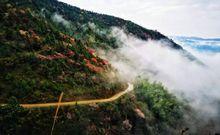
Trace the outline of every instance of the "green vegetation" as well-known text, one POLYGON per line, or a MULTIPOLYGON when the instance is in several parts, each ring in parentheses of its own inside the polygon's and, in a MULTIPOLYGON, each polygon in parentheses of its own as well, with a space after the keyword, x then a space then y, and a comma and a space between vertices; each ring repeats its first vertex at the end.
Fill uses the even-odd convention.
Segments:
MULTIPOLYGON (((0 82, 1 96, 0 98, 2 102, 7 102, 10 97, 13 96, 17 98, 18 102, 28 103, 56 101, 57 98, 62 91, 65 93, 64 100, 73 100, 87 97, 92 98, 104 97, 107 95, 111 95, 123 88, 122 84, 114 83, 109 83, 108 78, 104 75, 112 68, 104 60, 95 55, 94 46, 89 46, 93 43, 86 39, 93 36, 94 33, 89 32, 83 36, 76 38, 67 31, 61 31, 60 25, 50 20, 48 20, 41 15, 41 11, 35 10, 35 8, 27 8, 16 6, 14 5, 22 1, 13 3, 12 1, 1 1, 1 13, 0 50, 0 82)), ((104 39, 101 41, 96 38, 93 40, 97 44, 104 41, 104 39)), ((82 32, 83 34, 83 29, 88 30, 83 27, 82 32)))
POLYGON ((169 124, 175 126, 178 119, 182 119, 183 115, 183 105, 179 102, 178 102, 176 98, 170 94, 168 92, 161 84, 156 83, 152 83, 152 84, 147 81, 143 81, 139 83, 136 88, 136 92, 137 100, 143 103, 146 103, 150 111, 153 112, 153 113, 156 118, 169 124))
MULTIPOLYGON (((160 84, 153 83, 153 85, 147 81, 143 81, 138 83, 133 94, 126 96, 115 102, 109 103, 85 106, 81 106, 65 107, 61 108, 55 130, 54 129, 54 134, 60 134, 64 133, 68 134, 73 132, 80 134, 120 134, 124 133, 129 134, 164 134, 168 132, 174 134, 178 133, 180 129, 184 127, 182 111, 183 111, 183 105, 176 100, 176 98, 169 94, 165 88, 160 84)), ((6 123, 1 125, 3 133, 13 134, 11 133, 21 134, 24 130, 29 129, 27 134, 49 134, 53 120, 54 110, 53 108, 43 109, 36 109, 29 111, 25 110, 18 106, 16 102, 14 102, 5 107, 1 107, 0 112, 0 123, 6 123), (15 121, 11 121, 10 119, 15 119, 15 121)))

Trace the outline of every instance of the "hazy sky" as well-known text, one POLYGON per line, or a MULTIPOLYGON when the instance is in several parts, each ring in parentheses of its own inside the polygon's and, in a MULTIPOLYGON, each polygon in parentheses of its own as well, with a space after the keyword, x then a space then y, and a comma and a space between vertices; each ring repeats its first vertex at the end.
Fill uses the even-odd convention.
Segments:
POLYGON ((66 3, 88 10, 100 13, 117 16, 127 20, 130 20, 147 28, 157 30, 164 34, 169 35, 199 36, 200 37, 220 37, 220 0, 59 0, 66 3))

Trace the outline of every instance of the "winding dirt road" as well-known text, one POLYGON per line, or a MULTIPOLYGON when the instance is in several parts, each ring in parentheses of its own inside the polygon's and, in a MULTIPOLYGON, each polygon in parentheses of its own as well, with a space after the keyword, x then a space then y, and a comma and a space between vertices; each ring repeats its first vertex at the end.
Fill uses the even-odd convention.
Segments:
POLYGON ((128 85, 127 89, 118 93, 113 96, 109 98, 103 99, 85 100, 77 101, 64 102, 58 103, 59 102, 49 103, 45 103, 29 104, 20 104, 22 107, 27 108, 41 108, 56 107, 59 105, 60 106, 65 106, 80 105, 90 104, 97 103, 102 103, 111 102, 116 100, 125 94, 133 90, 134 88, 133 89, 133 84, 129 83, 127 83, 128 85))

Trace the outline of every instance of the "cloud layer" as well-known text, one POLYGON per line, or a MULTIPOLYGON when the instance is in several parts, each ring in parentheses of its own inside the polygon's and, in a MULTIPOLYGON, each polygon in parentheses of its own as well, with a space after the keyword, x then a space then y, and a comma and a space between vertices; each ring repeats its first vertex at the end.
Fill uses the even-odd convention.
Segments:
POLYGON ((126 35, 121 29, 113 28, 112 35, 116 37, 119 41, 120 48, 101 55, 109 60, 114 67, 119 71, 120 76, 123 81, 134 81, 138 77, 147 78, 153 81, 158 81, 163 83, 169 89, 171 93, 175 94, 177 97, 187 99, 190 104, 203 116, 212 117, 219 117, 220 99, 220 64, 219 62, 220 58, 220 54, 208 54, 195 51, 187 48, 187 49, 207 66, 202 65, 192 61, 185 57, 178 51, 169 48, 164 46, 164 41, 143 41, 135 38, 130 35, 126 35))

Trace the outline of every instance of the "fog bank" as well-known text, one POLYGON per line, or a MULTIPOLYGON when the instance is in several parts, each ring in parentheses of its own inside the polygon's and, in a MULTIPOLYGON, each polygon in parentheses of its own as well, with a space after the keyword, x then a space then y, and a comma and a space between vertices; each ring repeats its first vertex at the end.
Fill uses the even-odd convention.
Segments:
POLYGON ((119 48, 102 54, 102 56, 109 60, 113 67, 114 67, 119 71, 120 77, 123 81, 128 81, 132 82, 138 77, 146 78, 152 81, 162 82, 163 85, 168 88, 170 92, 176 95, 177 97, 187 99, 192 107, 196 109, 202 116, 215 117, 219 117, 220 103, 220 54, 207 53, 197 52, 188 48, 185 48, 195 56, 207 66, 202 65, 190 60, 182 55, 180 51, 175 50, 165 46, 164 44, 169 44, 164 41, 145 41, 135 38, 134 36, 125 34, 124 31, 117 28, 112 28, 112 36, 116 37, 118 41, 119 48))

